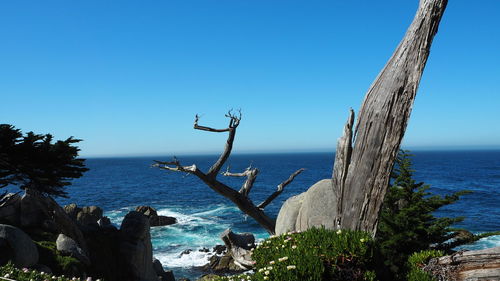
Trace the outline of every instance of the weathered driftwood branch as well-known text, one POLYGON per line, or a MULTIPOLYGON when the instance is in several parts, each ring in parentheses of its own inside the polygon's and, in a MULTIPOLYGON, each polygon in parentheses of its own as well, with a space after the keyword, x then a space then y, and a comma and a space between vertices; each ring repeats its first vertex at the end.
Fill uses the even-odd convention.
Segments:
POLYGON ((337 214, 334 219, 337 227, 367 231, 375 234, 377 226, 379 211, 384 198, 390 177, 390 173, 408 122, 416 92, 430 51, 431 44, 447 4, 447 0, 421 0, 415 17, 401 42, 388 62, 369 89, 359 112, 354 136, 352 126, 353 114, 352 110, 344 130, 344 136, 338 141, 336 160, 334 168, 333 183, 334 190, 337 195, 337 214), (354 145, 351 151, 353 141, 354 145))
POLYGON ((195 164, 188 166, 183 166, 178 159, 174 157, 173 161, 155 161, 154 166, 164 170, 189 173, 195 175, 216 192, 232 201, 240 210, 254 219, 265 229, 270 233, 274 235, 275 227, 275 219, 270 218, 264 211, 265 206, 272 202, 283 190, 285 186, 292 182, 293 180, 303 169, 298 170, 285 181, 278 186, 278 190, 272 194, 262 203, 257 207, 249 197, 250 192, 253 186, 259 171, 257 168, 248 167, 244 172, 238 173, 231 173, 228 166, 226 171, 220 174, 224 176, 241 177, 247 177, 239 192, 232 188, 217 180, 218 173, 227 160, 230 155, 232 149, 236 131, 241 119, 241 111, 237 116, 230 111, 225 116, 230 119, 228 128, 222 129, 216 129, 209 127, 198 125, 199 115, 195 115, 194 129, 196 129, 213 132, 229 132, 224 150, 218 159, 211 167, 207 173, 202 172, 195 164))
POLYGON ((468 251, 461 251, 448 256, 432 259, 428 264, 423 266, 423 270, 424 270, 430 273, 438 280, 462 281, 471 280, 500 280, 500 247, 496 247, 482 250, 468 251))

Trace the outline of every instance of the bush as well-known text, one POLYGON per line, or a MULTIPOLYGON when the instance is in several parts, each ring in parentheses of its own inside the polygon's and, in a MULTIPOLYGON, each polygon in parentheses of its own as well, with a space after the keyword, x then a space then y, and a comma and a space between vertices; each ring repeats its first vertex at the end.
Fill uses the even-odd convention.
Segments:
POLYGON ((372 254, 372 240, 369 234, 362 232, 348 231, 344 230, 340 231, 313 228, 301 233, 289 233, 267 239, 254 250, 252 257, 256 263, 255 274, 250 277, 246 275, 227 277, 222 277, 218 280, 308 280, 312 281, 331 280, 375 280, 374 272, 369 271, 372 254))
POLYGON ((418 252, 411 255, 408 260, 408 266, 410 270, 407 276, 407 281, 434 281, 436 280, 433 276, 426 272, 421 269, 425 264, 429 262, 430 259, 443 256, 445 252, 437 250, 426 250, 424 251, 418 252))

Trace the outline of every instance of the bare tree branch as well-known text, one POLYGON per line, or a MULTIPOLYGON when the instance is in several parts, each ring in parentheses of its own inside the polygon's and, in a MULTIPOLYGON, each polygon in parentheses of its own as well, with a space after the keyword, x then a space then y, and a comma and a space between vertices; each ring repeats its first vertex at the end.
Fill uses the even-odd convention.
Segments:
POLYGON ((217 180, 216 178, 221 168, 228 158, 231 152, 237 126, 238 126, 241 119, 241 110, 238 115, 232 113, 230 110, 226 115, 230 120, 229 125, 227 129, 215 129, 198 125, 199 116, 197 114, 195 118, 194 128, 207 131, 218 132, 230 132, 226 144, 225 149, 217 161, 209 170, 206 174, 199 170, 196 165, 186 166, 182 166, 176 157, 171 161, 167 162, 163 161, 156 161, 152 166, 169 171, 186 172, 195 175, 214 191, 232 201, 240 210, 254 219, 265 229, 270 233, 274 235, 276 221, 263 212, 263 208, 267 205, 276 197, 281 193, 285 186, 289 184, 303 169, 298 170, 287 180, 278 186, 278 192, 270 196, 269 202, 265 202, 264 206, 257 207, 248 196, 253 186, 259 171, 257 168, 248 167, 246 170, 240 173, 231 173, 228 166, 227 170, 221 174, 224 176, 241 177, 247 177, 239 192, 232 188, 217 180))
POLYGON ((277 197, 282 193, 285 187, 293 181, 295 177, 305 170, 306 169, 302 168, 293 173, 288 179, 277 186, 277 190, 272 194, 264 201, 257 206, 258 208, 263 209, 277 197))
POLYGON ((234 140, 236 132, 236 128, 237 128, 240 122, 241 118, 241 110, 238 116, 229 111, 225 116, 230 118, 228 139, 227 139, 224 151, 220 156, 216 163, 211 167, 207 173, 207 176, 215 179, 217 175, 229 156, 232 150, 234 140))

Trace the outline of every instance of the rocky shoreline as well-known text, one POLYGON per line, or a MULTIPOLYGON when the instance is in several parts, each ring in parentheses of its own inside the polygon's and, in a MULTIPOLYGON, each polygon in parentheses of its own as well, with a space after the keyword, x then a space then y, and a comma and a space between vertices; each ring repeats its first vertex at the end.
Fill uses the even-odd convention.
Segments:
MULTIPOLYGON (((149 206, 139 206, 125 216, 119 228, 113 225, 108 217, 104 216, 102 208, 95 206, 80 207, 73 203, 62 207, 50 197, 33 190, 27 190, 24 195, 10 194, 0 207, 0 249, 2 253, 0 263, 12 260, 16 266, 35 269, 50 273, 60 271, 57 265, 46 264, 45 249, 39 245, 52 245, 56 253, 76 260, 75 266, 70 272, 76 276, 83 277, 92 276, 110 281, 117 280, 149 280, 170 281, 175 280, 172 270, 165 270, 160 261, 154 258, 152 249, 150 227, 176 224, 176 218, 158 215, 157 211, 149 206)), ((228 229, 219 236, 225 245, 217 245, 210 249, 205 248, 198 250, 210 254, 206 265, 197 268, 206 274, 199 279, 204 281, 210 276, 242 273, 252 268, 251 249, 255 247, 255 237, 249 233, 237 234, 228 229)), ((180 254, 188 254, 192 251, 187 250, 180 254)), ((177 280, 189 280, 184 277, 177 280)))

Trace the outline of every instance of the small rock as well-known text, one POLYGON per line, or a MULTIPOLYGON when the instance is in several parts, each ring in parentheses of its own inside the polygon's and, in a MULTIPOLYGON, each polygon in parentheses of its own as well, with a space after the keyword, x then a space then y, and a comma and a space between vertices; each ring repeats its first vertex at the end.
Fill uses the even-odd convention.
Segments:
POLYGON ((183 255, 187 255, 191 253, 192 251, 192 249, 187 249, 183 251, 182 251, 180 255, 179 256, 179 257, 183 255))
POLYGON ((105 216, 104 216, 97 221, 98 225, 102 228, 106 227, 111 226, 111 222, 109 218, 105 216))
POLYGON ((203 248, 198 250, 199 252, 203 252, 208 253, 210 250, 207 248, 203 247, 203 248))
POLYGON ((222 253, 226 251, 226 246, 224 245, 217 245, 213 248, 213 252, 214 252, 218 255, 224 254, 222 253))
POLYGON ((86 265, 90 265, 90 261, 89 259, 75 241, 69 237, 63 234, 59 234, 58 238, 57 238, 56 242, 57 250, 62 253, 60 254, 67 255, 73 257, 77 259, 86 265))

